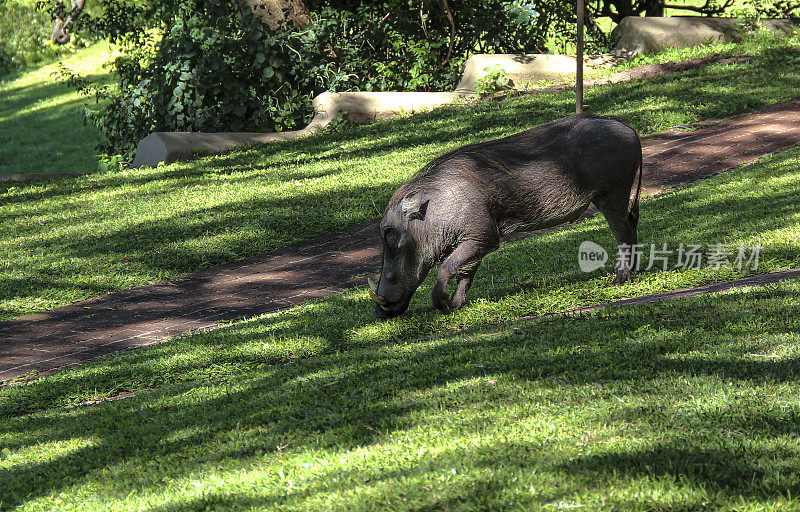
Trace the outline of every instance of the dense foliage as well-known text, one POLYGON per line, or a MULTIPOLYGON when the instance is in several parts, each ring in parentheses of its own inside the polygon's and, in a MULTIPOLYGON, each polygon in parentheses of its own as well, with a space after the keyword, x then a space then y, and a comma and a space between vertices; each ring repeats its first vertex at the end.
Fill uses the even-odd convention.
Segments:
MULTIPOLYGON (((535 2, 528 0, 466 0, 449 2, 409 0, 384 0, 375 2, 349 1, 305 2, 312 11, 320 10, 333 26, 331 44, 343 62, 351 63, 349 71, 357 75, 358 86, 363 89, 446 90, 456 83, 464 62, 472 53, 542 53, 559 50, 574 39, 575 16, 573 3, 559 0, 542 0, 535 2)), ((606 42, 601 32, 591 31, 589 41, 590 48, 598 49, 606 42)))
MULTIPOLYGON (((81 31, 106 36, 122 44, 123 56, 114 63, 120 87, 93 92, 109 100, 88 112, 90 118, 100 129, 104 139, 100 147, 108 153, 131 154, 137 142, 152 131, 279 131, 301 127, 312 116, 311 99, 325 90, 446 90, 454 87, 466 59, 473 53, 529 53, 570 51, 575 31, 574 2, 561 0, 351 0, 305 0, 310 16, 302 26, 286 22, 272 29, 241 0, 164 0, 159 2, 120 0, 95 0, 94 15, 83 16, 81 31)), ((587 51, 594 52, 606 49, 609 42, 592 17, 603 12, 608 1, 587 1, 587 51)), ((769 2, 769 8, 790 15, 792 1, 769 2)), ((766 4, 753 2, 753 15, 763 15, 766 4)), ((53 10, 63 9, 58 2, 53 10)))
MULTIPOLYGON (((141 138, 153 131, 279 131, 303 125, 311 115, 310 99, 326 90, 445 90, 454 87, 466 57, 477 52, 515 53, 548 51, 548 44, 565 44, 574 36, 574 8, 570 2, 545 0, 534 5, 530 0, 466 0, 459 2, 420 2, 416 0, 389 0, 341 5, 331 2, 308 3, 311 9, 310 23, 301 29, 288 23, 272 30, 238 0, 171 0, 155 3, 131 3, 120 0, 100 0, 103 14, 82 20, 85 30, 106 35, 121 43, 125 54, 114 64, 120 80, 117 92, 101 91, 109 101, 88 114, 105 136, 101 148, 110 153, 130 153, 141 138)), ((588 41, 595 48, 605 42, 598 31, 588 41)))
POLYGON ((187 1, 182 4, 157 42, 148 45, 146 34, 137 36, 139 44, 125 44, 126 53, 114 63, 119 79, 119 88, 112 92, 105 90, 104 94, 109 100, 98 110, 90 111, 89 116, 100 128, 105 138, 101 148, 109 152, 130 152, 141 138, 153 131, 280 131, 303 123, 310 114, 310 99, 314 92, 335 86, 340 77, 324 56, 324 26, 316 24, 303 31, 292 31, 285 27, 272 32, 249 10, 234 9, 232 0, 210 0, 200 3, 187 1))
POLYGON ((800 1, 796 0, 776 0, 773 2, 763 2, 756 0, 750 0, 749 7, 756 12, 758 16, 766 18, 790 18, 795 20, 800 19, 800 1))

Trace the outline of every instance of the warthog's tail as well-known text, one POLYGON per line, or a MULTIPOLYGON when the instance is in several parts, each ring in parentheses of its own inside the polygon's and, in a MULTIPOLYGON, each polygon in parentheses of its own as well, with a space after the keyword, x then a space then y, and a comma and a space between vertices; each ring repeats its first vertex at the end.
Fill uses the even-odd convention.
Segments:
POLYGON ((639 216, 639 208, 642 179, 643 158, 640 152, 639 165, 639 171, 638 182, 636 191, 633 202, 630 209, 628 216, 629 221, 631 225, 635 228, 638 224, 639 216))

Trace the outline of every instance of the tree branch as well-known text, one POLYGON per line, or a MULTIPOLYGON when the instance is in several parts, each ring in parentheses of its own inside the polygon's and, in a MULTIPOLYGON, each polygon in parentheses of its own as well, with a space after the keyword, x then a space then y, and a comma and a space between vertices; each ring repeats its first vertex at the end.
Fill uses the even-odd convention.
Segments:
POLYGON ((85 0, 74 0, 71 10, 65 21, 57 14, 54 21, 54 27, 51 39, 55 44, 66 44, 69 40, 69 34, 72 26, 83 10, 85 6, 85 0))
POLYGON ((733 5, 735 0, 725 0, 724 4, 720 5, 716 4, 713 0, 706 0, 705 4, 699 7, 688 5, 684 5, 664 4, 662 7, 679 10, 686 10, 696 12, 710 16, 710 15, 722 13, 733 5))
POLYGON ((441 0, 443 10, 445 11, 446 15, 450 28, 450 37, 448 51, 447 55, 442 64, 446 64, 451 59, 454 47, 455 39, 455 35, 456 29, 453 17, 447 0, 441 0))

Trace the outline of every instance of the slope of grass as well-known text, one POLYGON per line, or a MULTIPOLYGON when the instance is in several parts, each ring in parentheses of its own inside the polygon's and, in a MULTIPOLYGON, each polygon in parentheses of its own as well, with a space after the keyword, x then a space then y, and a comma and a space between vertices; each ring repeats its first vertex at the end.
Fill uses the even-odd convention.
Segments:
MULTIPOLYGON (((58 62, 24 72, 13 78, 0 82, 0 174, 66 172, 92 172, 98 169, 95 146, 98 141, 98 132, 95 127, 84 123, 83 106, 88 100, 69 87, 58 82, 52 73, 58 69, 58 62)), ((113 54, 108 44, 99 43, 89 48, 64 58, 60 61, 69 68, 100 83, 111 83, 111 77, 102 65, 111 59, 113 54)))
MULTIPOLYGON (((414 299, 409 316, 383 323, 374 320, 365 290, 355 290, 296 308, 104 360, 0 391, 0 510, 585 510, 800 510, 800 418, 799 395, 800 282, 648 306, 610 309, 588 317, 540 319, 501 326, 492 322, 747 274, 726 267, 644 272, 626 286, 609 288, 610 272, 580 273, 576 248, 589 239, 611 250, 612 239, 600 217, 504 247, 487 259, 470 294, 471 303, 452 317, 431 311, 428 282, 414 299), (139 394, 126 400, 74 407, 87 400, 123 392, 139 394)), ((0 206, 3 248, 14 248, 2 273, 6 292, 13 277, 31 297, 13 306, 25 310, 40 292, 53 302, 92 291, 106 278, 109 287, 211 263, 247 253, 246 242, 258 250, 376 214, 373 200, 384 201, 396 184, 432 155, 454 146, 542 122, 570 104, 565 94, 536 100, 515 97, 498 106, 487 104, 364 128, 351 140, 337 134, 146 171, 6 188, 0 206)), ((800 265, 800 147, 642 204, 641 239, 645 243, 762 245, 759 272, 800 265)), ((678 119, 690 120, 774 101, 793 94, 773 82, 796 84, 796 75, 782 69, 797 52, 763 54, 754 62, 601 91, 591 98, 599 112, 618 113, 647 132, 678 119)))
MULTIPOLYGON (((88 176, 78 179, 0 186, 0 253, 5 254, 0 275, 0 317, 4 318, 166 278, 266 251, 381 214, 388 197, 397 186, 430 159, 459 145, 509 134, 571 113, 573 94, 518 95, 501 102, 487 101, 468 106, 444 108, 430 113, 285 143, 278 143, 156 168, 88 176)), ((752 62, 729 65, 716 65, 671 77, 588 89, 586 105, 595 113, 619 116, 644 133, 742 111, 796 96, 800 86, 800 50, 775 41, 760 48, 752 62)))

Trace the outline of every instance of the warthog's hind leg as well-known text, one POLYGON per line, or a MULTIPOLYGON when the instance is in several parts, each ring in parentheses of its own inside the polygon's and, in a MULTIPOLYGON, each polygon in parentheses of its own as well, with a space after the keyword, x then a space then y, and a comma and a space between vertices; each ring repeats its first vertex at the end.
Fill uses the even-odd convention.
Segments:
POLYGON ((635 247, 637 243, 637 228, 638 220, 628 214, 628 193, 623 196, 608 196, 601 198, 596 198, 593 202, 605 217, 618 244, 619 258, 619 264, 617 274, 612 284, 617 285, 622 284, 630 279, 633 271, 638 266, 638 256, 635 247))

